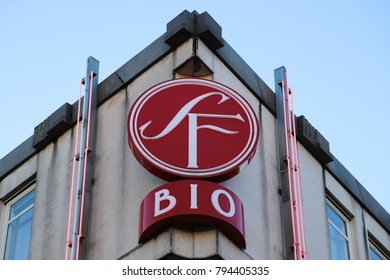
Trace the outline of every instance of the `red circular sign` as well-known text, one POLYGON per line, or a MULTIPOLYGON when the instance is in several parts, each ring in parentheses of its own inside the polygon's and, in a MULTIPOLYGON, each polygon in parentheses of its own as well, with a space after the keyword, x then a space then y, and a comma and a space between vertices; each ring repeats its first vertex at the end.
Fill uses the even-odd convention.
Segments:
POLYGON ((241 168, 247 165, 255 153, 259 131, 258 120, 250 104, 239 94, 233 90, 217 82, 201 79, 187 78, 166 81, 150 88, 137 99, 130 110, 128 120, 129 146, 139 162, 152 173, 164 179, 171 180, 182 178, 208 178, 209 180, 220 181, 230 178, 237 174, 241 168))

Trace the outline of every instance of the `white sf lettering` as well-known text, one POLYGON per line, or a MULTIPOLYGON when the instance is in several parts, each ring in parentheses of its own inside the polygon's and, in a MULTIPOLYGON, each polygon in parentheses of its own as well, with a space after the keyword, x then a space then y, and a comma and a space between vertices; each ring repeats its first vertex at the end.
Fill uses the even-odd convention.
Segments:
POLYGON ((188 161, 187 168, 198 168, 197 151, 197 131, 200 129, 208 129, 212 130, 217 131, 224 134, 237 134, 239 131, 233 131, 222 128, 217 126, 211 125, 202 125, 198 126, 198 117, 213 118, 218 118, 233 119, 246 122, 238 112, 236 115, 216 114, 194 113, 190 113, 193 107, 201 101, 211 96, 217 95, 221 95, 221 100, 217 104, 219 105, 231 98, 220 92, 211 92, 202 95, 192 100, 182 107, 179 111, 162 131, 158 134, 154 136, 146 136, 144 132, 147 127, 153 122, 151 120, 139 127, 140 133, 142 138, 146 140, 154 140, 162 138, 168 134, 181 123, 187 115, 189 120, 188 125, 188 161))

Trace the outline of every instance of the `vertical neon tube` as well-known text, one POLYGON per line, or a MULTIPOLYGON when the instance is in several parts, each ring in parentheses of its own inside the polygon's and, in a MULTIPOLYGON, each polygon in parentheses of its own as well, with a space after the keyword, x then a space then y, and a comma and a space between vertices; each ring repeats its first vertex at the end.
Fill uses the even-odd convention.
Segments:
POLYGON ((68 260, 69 256, 69 251, 72 246, 72 241, 70 240, 71 230, 72 212, 73 206, 74 186, 75 178, 76 162, 78 161, 79 157, 77 153, 78 148, 79 130, 81 107, 82 88, 85 81, 83 78, 80 82, 80 90, 78 102, 78 109, 76 125, 76 134, 74 151, 73 156, 72 174, 71 183, 70 193, 69 206, 68 218, 66 250, 65 256, 65 260, 68 260))
POLYGON ((89 88, 90 90, 88 106, 88 111, 87 126, 85 148, 84 152, 85 156, 85 159, 83 171, 83 176, 81 194, 80 216, 79 227, 77 238, 77 258, 78 260, 79 253, 80 241, 83 235, 82 233, 83 217, 84 210, 85 194, 86 181, 87 173, 87 168, 88 156, 90 152, 89 142, 90 132, 91 114, 92 106, 93 88, 92 86, 93 82, 94 72, 92 71, 89 78, 90 78, 90 86, 89 88))
POLYGON ((284 68, 284 72, 283 79, 280 83, 282 97, 284 132, 286 155, 285 159, 287 167, 287 181, 290 199, 291 223, 292 225, 294 260, 301 260, 306 259, 306 253, 303 216, 299 169, 299 165, 298 150, 296 136, 294 105, 292 92, 288 87, 287 69, 284 68))

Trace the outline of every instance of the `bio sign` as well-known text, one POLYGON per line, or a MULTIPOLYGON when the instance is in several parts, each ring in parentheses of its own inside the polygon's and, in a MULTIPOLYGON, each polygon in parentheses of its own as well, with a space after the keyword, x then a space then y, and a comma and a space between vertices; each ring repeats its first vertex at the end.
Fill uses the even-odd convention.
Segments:
POLYGON ((177 223, 190 222, 213 224, 226 232, 238 246, 245 247, 242 204, 236 195, 222 186, 197 179, 220 182, 236 175, 251 161, 256 150, 259 132, 257 117, 249 103, 239 94, 228 87, 214 81, 190 78, 169 80, 154 86, 142 94, 133 104, 128 117, 128 138, 130 147, 137 160, 150 172, 166 180, 175 182, 159 187, 146 196, 141 205, 140 230, 140 242, 144 242, 167 226, 177 223))
POLYGON ((201 223, 216 226, 224 232, 240 247, 245 248, 243 205, 239 198, 230 190, 220 185, 210 182, 198 180, 181 180, 168 183, 153 190, 143 199, 140 209, 140 215, 139 238, 141 243, 146 241, 153 237, 156 232, 160 232, 167 227, 171 225, 178 224, 201 223))

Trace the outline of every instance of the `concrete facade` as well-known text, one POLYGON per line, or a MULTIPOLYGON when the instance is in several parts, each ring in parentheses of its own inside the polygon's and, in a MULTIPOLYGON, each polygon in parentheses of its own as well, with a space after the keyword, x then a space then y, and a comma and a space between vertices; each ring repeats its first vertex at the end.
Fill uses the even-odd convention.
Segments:
MULTIPOLYGON (((289 244, 285 244, 285 236, 291 234, 285 222, 289 218, 282 208, 283 192, 280 180, 278 130, 274 93, 223 40, 220 27, 207 13, 199 14, 185 11, 167 25, 167 32, 110 76, 99 84, 97 116, 96 147, 94 151, 94 181, 90 193, 91 201, 87 237, 81 241, 85 250, 84 259, 165 259, 179 258, 192 259, 290 259, 289 244), (179 69, 195 57, 210 71, 198 74, 203 78, 210 79, 226 85, 238 92, 249 102, 256 113, 260 127, 260 135, 255 156, 250 164, 238 175, 220 184, 232 190, 243 202, 245 213, 245 236, 247 245, 245 250, 238 248, 219 228, 209 228, 202 230, 188 230, 178 227, 170 227, 144 244, 138 244, 139 207, 142 200, 150 191, 167 182, 147 172, 135 158, 129 148, 126 124, 129 111, 136 98, 153 85, 169 79, 187 77, 179 69)), ((77 102, 57 112, 55 116, 68 115, 67 120, 55 117, 55 123, 63 124, 54 135, 33 141, 29 139, 0 161, 0 252, 3 257, 8 202, 34 182, 36 190, 30 242, 29 259, 64 259, 65 253, 70 189, 72 173, 73 152, 76 139, 75 129, 77 102)), ((327 200, 337 204, 350 220, 350 249, 351 259, 369 259, 369 240, 374 240, 385 255, 389 257, 390 245, 390 216, 338 162, 323 143, 328 143, 306 120, 301 119, 302 125, 296 124, 301 131, 298 145, 307 259, 331 259, 330 241, 326 208, 327 200), (315 138, 310 138, 310 132, 314 132, 315 138)))

